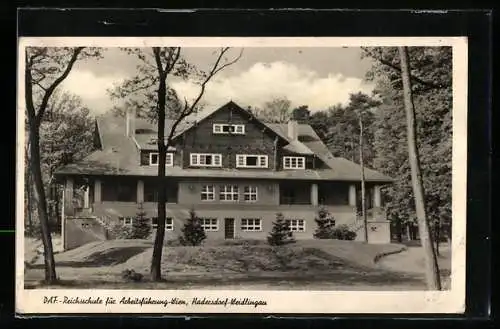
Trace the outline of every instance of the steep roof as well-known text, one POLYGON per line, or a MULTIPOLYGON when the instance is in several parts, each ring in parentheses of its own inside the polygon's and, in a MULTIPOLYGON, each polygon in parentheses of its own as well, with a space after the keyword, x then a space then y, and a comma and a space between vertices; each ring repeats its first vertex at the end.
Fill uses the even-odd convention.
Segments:
MULTIPOLYGON (((57 171, 56 175, 69 175, 73 174, 90 175, 114 175, 153 176, 157 175, 157 167, 141 166, 138 161, 140 149, 151 150, 156 150, 156 126, 144 119, 136 119, 135 128, 137 132, 134 139, 128 138, 125 133, 125 117, 116 117, 110 114, 105 114, 96 119, 98 132, 101 140, 102 149, 94 152, 81 161, 64 166, 57 171)), ((344 158, 334 157, 309 124, 298 124, 298 140, 291 140, 287 135, 288 124, 265 124, 268 128, 289 143, 284 149, 301 154, 314 154, 331 168, 312 170, 290 170, 276 171, 221 169, 196 169, 176 167, 167 167, 167 175, 177 177, 210 177, 233 178, 276 179, 360 181, 361 166, 344 158)), ((189 117, 178 126, 177 136, 179 136, 207 117, 216 112, 219 108, 215 108, 189 117)), ((392 179, 374 170, 364 168, 366 181, 387 183, 392 181, 392 179)), ((172 126, 172 121, 167 120, 165 130, 168 135, 172 126)))

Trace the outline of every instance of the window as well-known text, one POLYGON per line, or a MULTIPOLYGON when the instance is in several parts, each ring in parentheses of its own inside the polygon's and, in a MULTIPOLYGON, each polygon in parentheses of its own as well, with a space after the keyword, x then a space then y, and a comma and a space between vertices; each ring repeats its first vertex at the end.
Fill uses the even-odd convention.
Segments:
POLYGON ((305 232, 305 220, 301 219, 287 219, 286 222, 287 222, 289 226, 291 231, 296 232, 305 232))
POLYGON ((190 157, 190 165, 192 166, 209 167, 221 167, 222 163, 222 155, 220 154, 208 154, 192 153, 190 157))
POLYGON ((213 185, 205 185, 203 186, 202 187, 201 196, 201 200, 204 201, 211 201, 215 200, 215 190, 213 185))
POLYGON ((221 201, 238 201, 238 186, 236 185, 220 185, 219 197, 221 201))
MULTIPOLYGON (((150 153, 149 154, 149 165, 154 166, 159 164, 159 154, 156 152, 152 152, 150 153)), ((166 156, 166 166, 173 166, 173 153, 167 153, 166 156)))
POLYGON ((244 231, 260 231, 262 230, 262 226, 261 219, 251 218, 243 218, 245 219, 241 219, 241 230, 244 231))
POLYGON ((243 125, 233 125, 234 129, 234 133, 239 134, 245 134, 245 126, 243 125))
POLYGON ((205 232, 206 231, 218 231, 218 222, 217 218, 200 218, 201 224, 205 232))
POLYGON ((253 202, 257 201, 257 187, 255 186, 245 186, 244 189, 244 201, 249 202, 253 202))
POLYGON ((286 169, 305 169, 305 157, 304 157, 285 156, 284 158, 283 156, 283 168, 286 169))
POLYGON ((268 156, 266 155, 237 155, 236 158, 236 167, 245 168, 267 168, 268 166, 268 156))
MULTIPOLYGON (((171 217, 167 217, 165 223, 165 230, 168 231, 173 231, 173 220, 171 217)), ((153 217, 151 220, 152 228, 157 228, 158 226, 158 217, 153 217)))
POLYGON ((135 218, 131 217, 119 217, 119 219, 120 223, 126 226, 130 226, 133 225, 133 219, 135 218))
POLYGON ((216 134, 245 134, 245 126, 241 124, 213 124, 213 133, 216 134))

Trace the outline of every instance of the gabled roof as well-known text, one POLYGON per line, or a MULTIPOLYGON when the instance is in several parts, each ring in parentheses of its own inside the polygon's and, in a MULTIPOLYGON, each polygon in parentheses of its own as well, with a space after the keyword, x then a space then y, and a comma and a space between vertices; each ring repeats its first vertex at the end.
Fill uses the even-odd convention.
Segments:
MULTIPOLYGON (((288 141, 287 135, 281 131, 277 131, 272 128, 271 125, 260 120, 249 111, 242 108, 232 101, 229 102, 219 107, 208 107, 199 112, 193 113, 182 120, 177 126, 173 137, 176 138, 182 135, 208 118, 212 115, 226 107, 230 106, 234 109, 244 112, 254 120, 255 120, 267 127, 281 138, 288 141)), ((156 134, 156 126, 146 119, 140 118, 136 118, 136 130, 141 129, 150 130, 152 134, 156 134)), ((165 135, 168 135, 175 121, 167 119, 165 121, 165 135)))
POLYGON ((295 153, 300 154, 306 155, 310 155, 314 154, 305 144, 297 140, 292 140, 289 144, 284 147, 285 150, 295 153))
MULTIPOLYGON (((156 150, 156 126, 145 119, 136 119, 135 128, 137 132, 134 139, 128 138, 125 131, 125 117, 116 117, 111 114, 106 114, 97 118, 97 128, 101 141, 102 149, 94 152, 80 162, 68 165, 58 170, 57 175, 73 174, 96 175, 125 175, 154 176, 158 173, 156 167, 140 166, 139 159, 139 150, 156 150)), ((297 170, 275 171, 225 169, 195 169, 176 167, 167 167, 167 175, 182 177, 213 177, 269 179, 339 180, 348 181, 359 181, 361 168, 358 164, 343 158, 334 157, 309 124, 298 124, 298 139, 292 141, 288 136, 288 125, 262 123, 289 144, 284 147, 288 151, 306 155, 314 154, 330 168, 314 170, 297 170)), ((215 108, 189 117, 179 125, 176 136, 180 136, 202 120, 206 119, 220 108, 215 108)), ((365 168, 365 175, 366 181, 381 182, 391 182, 392 179, 374 170, 365 168)), ((167 119, 165 129, 168 134, 172 125, 172 121, 167 119)))

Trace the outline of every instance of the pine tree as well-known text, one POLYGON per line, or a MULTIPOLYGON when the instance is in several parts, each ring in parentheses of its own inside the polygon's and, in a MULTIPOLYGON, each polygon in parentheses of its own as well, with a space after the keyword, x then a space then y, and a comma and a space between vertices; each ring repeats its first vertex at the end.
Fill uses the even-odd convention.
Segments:
POLYGON ((273 224, 272 230, 267 238, 268 243, 273 246, 277 246, 284 245, 290 243, 295 242, 293 235, 293 233, 290 228, 288 223, 286 222, 282 213, 276 213, 276 220, 273 224))
POLYGON ((151 233, 151 229, 152 229, 150 221, 146 216, 147 215, 143 208, 143 204, 140 202, 136 216, 132 224, 132 232, 131 239, 144 239, 148 238, 151 233))
POLYGON ((178 239, 182 245, 197 246, 201 244, 206 238, 206 234, 204 230, 200 220, 193 209, 191 209, 189 215, 190 216, 182 229, 183 235, 178 239))
POLYGON ((317 239, 328 239, 332 238, 333 234, 333 229, 335 225, 335 222, 333 218, 330 214, 324 207, 318 210, 317 216, 315 220, 317 227, 313 236, 317 239))

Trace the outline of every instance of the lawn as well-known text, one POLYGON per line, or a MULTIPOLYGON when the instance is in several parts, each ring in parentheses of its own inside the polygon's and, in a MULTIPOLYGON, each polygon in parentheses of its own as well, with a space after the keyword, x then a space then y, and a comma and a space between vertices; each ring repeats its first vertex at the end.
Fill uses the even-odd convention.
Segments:
MULTIPOLYGON (((396 244, 384 245, 368 245, 358 242, 331 240, 308 240, 281 247, 273 247, 257 242, 240 245, 218 245, 212 242, 200 247, 165 247, 162 262, 162 273, 168 280, 160 283, 149 282, 146 278, 143 282, 135 283, 125 282, 121 276, 122 270, 129 269, 148 275, 152 252, 151 242, 143 240, 117 240, 93 243, 55 255, 58 274, 64 287, 84 288, 135 289, 190 289, 194 288, 269 289, 384 289, 423 289, 423 277, 417 274, 386 269, 375 264, 374 260, 377 255, 401 251, 404 247, 396 244)), ((26 288, 38 286, 37 281, 43 279, 43 262, 39 260, 25 273, 26 288)))
MULTIPOLYGON (((27 236, 24 236, 24 258, 25 264, 30 264, 37 261, 38 258, 43 257, 43 245, 41 239, 27 236)), ((54 253, 62 252, 62 243, 60 234, 52 234, 52 242, 54 253)))
MULTIPOLYGON (((423 249, 419 246, 414 245, 409 247, 404 253, 396 254, 382 258, 379 264, 385 268, 410 273, 423 273, 425 266, 423 249)), ((449 287, 450 283, 451 267, 451 249, 449 244, 442 244, 440 247, 440 254, 437 259, 442 279, 443 287, 449 287)))

